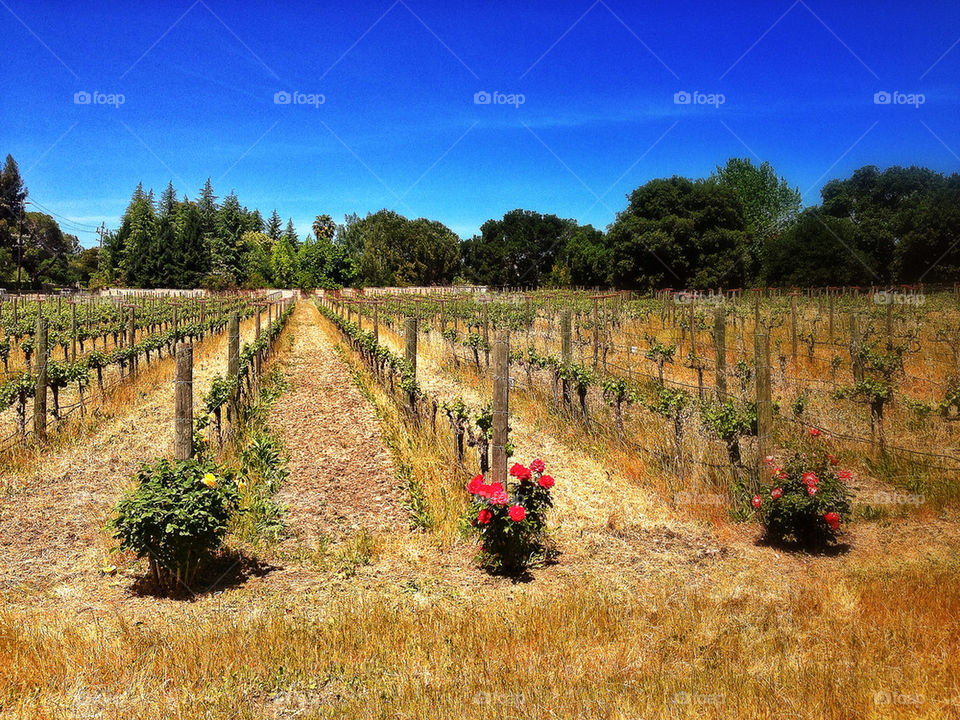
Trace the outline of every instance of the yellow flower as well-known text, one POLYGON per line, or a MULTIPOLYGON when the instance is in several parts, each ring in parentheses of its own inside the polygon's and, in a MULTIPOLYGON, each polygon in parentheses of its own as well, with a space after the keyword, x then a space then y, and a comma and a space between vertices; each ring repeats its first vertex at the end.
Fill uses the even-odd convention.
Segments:
POLYGON ((237 486, 240 491, 241 491, 245 490, 246 486, 246 482, 240 477, 238 477, 237 480, 237 486))
POLYGON ((207 486, 211 488, 216 488, 218 483, 216 477, 211 473, 207 473, 202 477, 202 482, 207 486))

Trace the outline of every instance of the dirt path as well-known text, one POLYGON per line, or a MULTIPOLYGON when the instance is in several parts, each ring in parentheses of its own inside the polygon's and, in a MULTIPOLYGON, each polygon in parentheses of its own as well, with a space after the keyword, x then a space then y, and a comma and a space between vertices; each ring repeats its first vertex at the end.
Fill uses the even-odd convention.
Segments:
POLYGON ((280 495, 288 509, 287 520, 299 543, 314 548, 324 538, 340 539, 362 528, 371 531, 396 530, 405 526, 405 513, 402 506, 403 489, 398 482, 390 453, 384 444, 374 411, 353 383, 349 373, 320 324, 321 317, 313 303, 302 302, 292 316, 292 346, 288 356, 288 376, 293 386, 278 399, 271 413, 270 423, 281 435, 290 457, 289 479, 280 495))
MULTIPOLYGON (((0 477, 0 597, 11 603, 26 602, 32 604, 61 600, 82 605, 116 601, 121 591, 99 573, 102 567, 122 561, 109 553, 113 544, 104 529, 114 502, 140 464, 171 451, 174 395, 172 386, 173 362, 169 357, 138 380, 114 406, 114 415, 104 420, 95 432, 69 440, 60 448, 52 448, 38 457, 32 465, 0 477)), ((226 332, 195 346, 194 383, 194 406, 198 409, 214 375, 226 369, 226 332)), ((241 328, 241 343, 253 339, 253 320, 246 321, 241 328)))

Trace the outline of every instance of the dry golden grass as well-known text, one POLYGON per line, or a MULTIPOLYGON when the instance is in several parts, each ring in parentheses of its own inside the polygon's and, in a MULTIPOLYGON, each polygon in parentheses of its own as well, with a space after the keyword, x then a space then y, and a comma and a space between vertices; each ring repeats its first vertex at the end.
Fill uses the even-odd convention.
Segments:
MULTIPOLYGON (((543 454, 558 481, 552 526, 562 555, 521 582, 484 575, 472 563, 473 545, 459 531, 465 498, 460 485, 477 468, 471 452, 466 469, 452 470, 450 434, 441 415, 437 430, 410 427, 387 393, 370 380, 350 351, 342 347, 343 373, 354 371, 357 388, 376 410, 381 435, 422 529, 354 533, 331 548, 291 547, 265 556, 278 566, 262 576, 186 602, 110 593, 110 603, 78 613, 76 602, 55 602, 48 588, 21 588, 0 607, 0 716, 15 718, 612 718, 960 718, 960 524, 952 506, 852 525, 848 552, 815 556, 787 553, 759 544, 756 525, 730 523, 722 511, 677 507, 670 499, 679 490, 715 488, 717 478, 639 454, 604 429, 585 430, 577 417, 557 411, 537 393, 516 393, 512 421, 519 460, 543 454)), ((419 367, 424 387, 479 402, 487 395, 486 380, 464 365, 449 367, 441 344, 425 343, 419 367)), ((308 497, 297 494, 297 476, 289 478, 291 518, 311 518, 308 497)), ((339 342, 331 326, 321 321, 319 330, 329 347, 339 342)), ((715 457, 702 449, 692 459, 715 457)))
POLYGON ((586 581, 556 593, 520 590, 512 600, 491 605, 418 603, 415 597, 393 602, 358 590, 351 603, 330 604, 321 617, 292 614, 268 606, 215 616, 184 608, 179 617, 135 626, 119 617, 87 628, 72 618, 43 615, 0 616, 0 681, 12 717, 79 717, 78 707, 110 717, 236 717, 479 718, 492 716, 545 718, 728 717, 797 718, 951 717, 960 698, 957 676, 960 593, 955 562, 943 560, 855 569, 841 574, 817 567, 790 580, 787 592, 763 595, 743 586, 752 576, 701 585, 668 584, 658 577, 639 578, 628 593, 586 581))

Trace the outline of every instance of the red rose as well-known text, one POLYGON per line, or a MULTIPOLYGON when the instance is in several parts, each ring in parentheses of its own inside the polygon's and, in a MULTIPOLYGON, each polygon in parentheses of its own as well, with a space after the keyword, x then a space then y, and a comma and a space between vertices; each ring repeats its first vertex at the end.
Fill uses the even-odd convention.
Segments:
POLYGON ((835 531, 839 529, 840 523, 840 519, 838 513, 834 512, 829 512, 824 515, 825 520, 831 528, 835 531))
POLYGON ((538 480, 538 484, 543 488, 548 489, 554 486, 555 482, 551 475, 544 475, 538 480))
POLYGON ((767 455, 764 459, 764 463, 769 466, 773 464, 774 460, 773 456, 767 455))
POLYGON ((530 469, 519 464, 515 463, 510 469, 509 474, 522 481, 530 479, 531 475, 530 469))
POLYGON ((805 485, 811 486, 815 486, 819 483, 819 479, 815 473, 811 472, 807 472, 802 475, 802 480, 805 485))
POLYGON ((776 477, 779 479, 783 480, 788 479, 789 476, 787 472, 783 470, 781 470, 777 473, 776 477))
POLYGON ((506 505, 509 500, 507 493, 503 490, 499 490, 492 493, 490 499, 491 504, 496 505, 506 505))
POLYGON ((483 525, 488 524, 492 517, 492 513, 488 508, 484 508, 479 511, 477 518, 477 523, 483 525))
POLYGON ((782 488, 776 488, 771 491, 771 496, 774 500, 779 499, 782 495, 782 488))
POLYGON ((820 432, 822 431, 817 428, 810 428, 809 431, 809 435, 812 437, 819 437, 822 433, 820 432))
POLYGON ((489 498, 492 492, 491 486, 486 484, 481 484, 476 493, 479 497, 489 498))
POLYGON ((536 459, 531 462, 529 467, 531 471, 541 473, 545 470, 545 463, 540 459, 536 459))
POLYGON ((762 500, 760 496, 759 495, 755 495, 752 501, 753 506, 758 509, 760 508, 762 504, 762 500))
POLYGON ((477 475, 471 480, 467 486, 468 492, 475 495, 479 492, 480 488, 483 487, 483 475, 477 475))
POLYGON ((811 496, 815 495, 818 489, 816 485, 808 485, 807 488, 808 494, 811 496))
POLYGON ((841 470, 838 474, 839 479, 843 481, 847 481, 847 480, 851 479, 852 475, 851 471, 847 470, 841 470))
POLYGON ((514 505, 509 508, 508 513, 509 516, 512 520, 517 522, 522 521, 525 517, 525 508, 519 505, 514 505))
POLYGON ((839 463, 839 459, 835 456, 832 454, 828 454, 828 458, 831 464, 831 465, 835 466, 839 463))

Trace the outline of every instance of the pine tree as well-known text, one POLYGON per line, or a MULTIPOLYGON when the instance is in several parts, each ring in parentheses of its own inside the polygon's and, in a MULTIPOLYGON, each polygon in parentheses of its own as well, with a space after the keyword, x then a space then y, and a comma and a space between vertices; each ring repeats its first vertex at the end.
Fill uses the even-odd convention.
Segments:
POLYGON ((194 203, 184 203, 179 207, 174 241, 176 250, 178 275, 174 277, 175 287, 193 288, 199 286, 202 279, 211 271, 211 266, 209 249, 203 233, 203 224, 199 209, 194 203))
POLYGON ((266 233, 273 241, 277 241, 281 238, 282 230, 282 220, 276 209, 274 209, 267 223, 266 229, 266 233))
POLYGON ((14 223, 18 221, 25 200, 28 194, 27 188, 25 187, 16 162, 12 156, 8 154, 0 178, 0 222, 4 221, 14 223))
POLYGON ((121 227, 117 234, 117 240, 121 254, 120 269, 128 284, 138 287, 149 286, 154 282, 154 269, 153 264, 156 257, 156 217, 152 201, 152 195, 143 192, 142 184, 138 184, 131 202, 124 215, 121 227))
POLYGON ((171 180, 161 196, 158 211, 159 216, 164 218, 172 216, 176 207, 177 203, 176 193, 171 180))
POLYGON ((299 243, 299 238, 296 232, 292 219, 288 219, 288 222, 281 238, 285 240, 295 249, 299 243))

